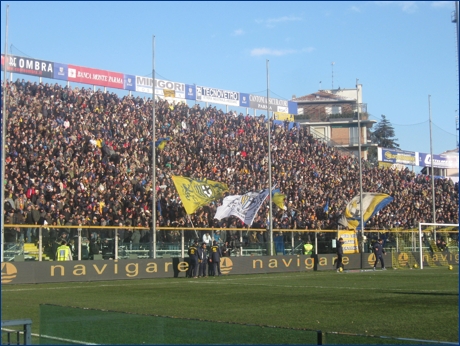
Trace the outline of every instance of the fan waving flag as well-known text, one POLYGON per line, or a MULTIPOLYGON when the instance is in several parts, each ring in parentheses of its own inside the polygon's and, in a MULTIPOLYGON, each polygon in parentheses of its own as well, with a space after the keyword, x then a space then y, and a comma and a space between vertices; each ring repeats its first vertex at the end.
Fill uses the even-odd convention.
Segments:
POLYGON ((155 143, 155 147, 156 147, 161 150, 163 150, 167 142, 171 140, 172 138, 168 136, 169 137, 165 137, 158 139, 155 143))
POLYGON ((243 195, 234 195, 225 197, 223 201, 223 205, 218 207, 214 218, 220 220, 227 217, 233 215, 237 217, 245 223, 246 225, 251 226, 255 217, 263 202, 267 198, 269 191, 268 189, 257 192, 250 192, 243 195))
POLYGON ((224 193, 229 190, 226 184, 206 179, 202 180, 179 176, 172 176, 172 179, 183 204, 187 214, 193 214, 199 207, 204 206, 215 200, 222 198, 224 193))
MULTIPOLYGON (((365 192, 362 197, 362 201, 363 219, 364 224, 373 216, 391 202, 393 201, 393 197, 386 194, 365 192)), ((360 196, 356 195, 347 205, 344 214, 339 222, 350 229, 361 230, 360 219, 360 196)))

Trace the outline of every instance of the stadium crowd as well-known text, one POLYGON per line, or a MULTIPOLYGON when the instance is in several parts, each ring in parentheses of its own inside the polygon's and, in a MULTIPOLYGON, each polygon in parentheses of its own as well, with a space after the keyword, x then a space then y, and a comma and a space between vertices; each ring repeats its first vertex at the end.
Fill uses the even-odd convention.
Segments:
MULTIPOLYGON (((120 236, 122 242, 135 236, 128 226, 150 226, 152 221, 152 100, 128 95, 121 97, 114 93, 25 81, 8 82, 6 153, 5 224, 81 225, 82 236, 90 238, 91 234, 85 226, 124 226, 120 236)), ((157 100, 155 108, 156 138, 172 137, 163 150, 156 149, 157 226, 244 228, 240 220, 233 217, 219 221, 213 218, 219 203, 215 202, 198 210, 187 217, 170 175, 209 179, 226 183, 231 195, 268 188, 268 141, 266 116, 253 116, 224 111, 215 107, 189 106, 184 103, 172 104, 165 100, 157 100)), ((334 148, 310 135, 308 127, 288 127, 288 123, 277 125, 271 123, 272 183, 286 195, 286 211, 274 206, 273 229, 335 229, 347 203, 359 192, 359 166, 356 158, 341 154, 334 148)), ((416 227, 419 222, 432 222, 431 178, 405 170, 384 169, 363 160, 363 191, 386 193, 394 197, 393 201, 366 224, 368 230, 398 228, 407 229, 416 227)), ((458 223, 458 184, 448 179, 435 179, 436 223, 458 223)), ((35 240, 34 228, 10 230, 10 239, 35 240)), ((268 206, 265 202, 251 227, 266 228, 268 206)), ((158 242, 173 242, 178 240, 180 233, 176 231, 157 231, 158 242)), ((247 242, 263 242, 263 233, 247 236, 247 242)), ((219 236, 223 243, 236 232, 223 230, 219 236)), ((148 240, 148 231, 143 231, 134 238, 140 242, 148 240)), ((52 239, 61 236, 51 229, 48 236, 52 239)), ((101 238, 110 237, 110 231, 101 231, 101 238)), ((71 238, 77 230, 69 229, 71 238)))

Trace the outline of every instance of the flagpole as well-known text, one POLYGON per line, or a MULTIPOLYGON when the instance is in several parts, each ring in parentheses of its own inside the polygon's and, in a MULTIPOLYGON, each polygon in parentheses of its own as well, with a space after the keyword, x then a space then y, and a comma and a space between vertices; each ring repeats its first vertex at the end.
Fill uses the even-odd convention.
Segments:
POLYGON ((268 58, 266 62, 267 74, 267 114, 268 122, 267 120, 268 126, 268 159, 269 181, 269 221, 270 243, 270 250, 269 252, 270 256, 273 256, 273 235, 272 212, 272 179, 271 156, 271 119, 269 111, 269 62, 268 58))
POLYGON ((152 231, 153 233, 151 238, 152 242, 150 246, 151 248, 151 255, 155 260, 157 255, 156 242, 156 211, 157 207, 156 200, 156 149, 155 145, 156 139, 155 113, 155 37, 153 34, 152 41, 152 171, 153 169, 152 178, 152 231))
POLYGON ((0 199, 2 204, 1 213, 1 217, 0 221, 1 225, 1 249, 0 253, 1 261, 2 263, 4 260, 4 211, 5 185, 4 181, 5 179, 5 159, 6 157, 5 152, 6 142, 7 120, 7 113, 6 109, 7 101, 7 96, 8 92, 7 87, 7 71, 9 63, 8 60, 8 25, 9 9, 9 5, 6 5, 6 19, 5 42, 4 67, 4 84, 3 97, 2 120, 2 137, 1 158, 1 197, 0 199))
POLYGON ((189 220, 192 225, 192 229, 193 228, 195 232, 196 237, 200 242, 199 237, 199 236, 190 217, 187 213, 187 216, 189 220))

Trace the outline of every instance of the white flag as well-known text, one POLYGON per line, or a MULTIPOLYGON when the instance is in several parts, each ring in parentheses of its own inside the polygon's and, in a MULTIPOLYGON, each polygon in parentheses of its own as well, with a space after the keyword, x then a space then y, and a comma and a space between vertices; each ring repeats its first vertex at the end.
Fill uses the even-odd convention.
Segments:
POLYGON ((268 189, 257 192, 250 192, 243 195, 238 195, 228 196, 223 199, 223 205, 218 207, 214 218, 220 220, 224 218, 228 217, 232 215, 236 216, 243 221, 246 225, 251 226, 255 217, 263 202, 268 195, 268 189))

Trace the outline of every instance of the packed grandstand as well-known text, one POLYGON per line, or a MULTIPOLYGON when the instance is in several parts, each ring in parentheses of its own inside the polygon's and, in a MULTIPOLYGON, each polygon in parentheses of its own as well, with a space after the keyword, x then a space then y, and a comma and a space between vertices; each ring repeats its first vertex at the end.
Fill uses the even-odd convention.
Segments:
MULTIPOLYGON (((268 188, 268 135, 265 115, 253 116, 224 111, 212 106, 189 105, 158 99, 155 106, 156 138, 171 137, 162 150, 156 150, 156 205, 152 206, 152 99, 92 90, 88 88, 73 88, 54 84, 18 81, 8 83, 7 111, 8 115, 5 155, 5 224, 82 225, 82 236, 90 237, 84 226, 107 226, 114 225, 151 227, 152 210, 157 210, 157 226, 192 227, 247 228, 238 218, 213 219, 220 201, 212 203, 187 216, 172 180, 172 175, 201 179, 206 178, 228 184, 228 196, 268 188)), ((360 190, 358 159, 351 155, 346 155, 312 136, 307 126, 289 128, 287 123, 279 125, 271 123, 272 182, 285 196, 286 209, 273 207, 273 229, 330 230, 341 228, 338 222, 347 204, 360 190)), ((433 222, 432 186, 430 177, 407 170, 390 170, 364 160, 362 175, 363 191, 390 194, 395 200, 365 223, 366 230, 412 229, 422 222, 433 222)), ((458 224, 458 184, 448 179, 436 179, 434 183, 436 216, 436 223, 458 224)), ((267 223, 268 202, 260 208, 251 228, 265 228, 267 223)), ((25 228, 6 228, 5 241, 14 241, 21 237, 27 237, 25 228)), ((167 242, 177 236, 177 232, 158 230, 157 240, 167 242)), ((121 232, 121 242, 130 234, 121 232)), ((148 232, 142 232, 143 241, 147 241, 148 232)), ((220 240, 225 240, 226 232, 222 232, 220 240)), ((50 237, 59 237, 56 231, 50 237)))

